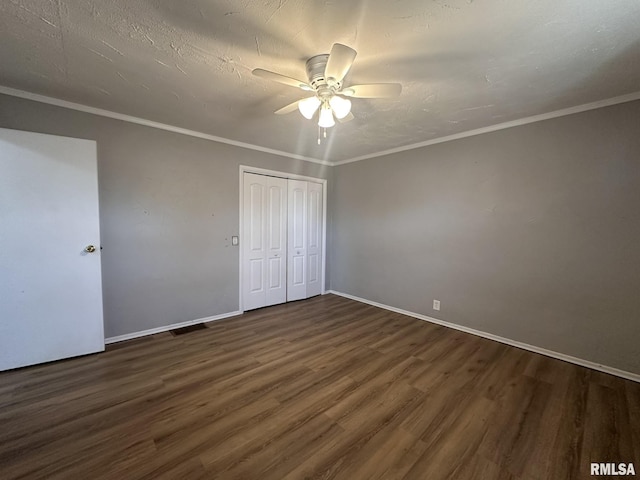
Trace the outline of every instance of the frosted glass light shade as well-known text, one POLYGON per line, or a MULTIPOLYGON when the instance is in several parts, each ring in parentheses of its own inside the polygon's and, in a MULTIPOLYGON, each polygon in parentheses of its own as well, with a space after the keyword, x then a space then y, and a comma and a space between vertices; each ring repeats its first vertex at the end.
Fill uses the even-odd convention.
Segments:
POLYGON ((314 96, 315 97, 311 97, 298 101, 298 108, 300 112, 305 118, 310 119, 312 118, 319 106, 320 106, 321 102, 318 98, 314 96))
POLYGON ((329 103, 331 107, 336 118, 341 119, 345 118, 350 112, 351 108, 351 101, 347 99, 338 96, 334 96, 330 99, 329 103))
POLYGON ((325 128, 329 128, 335 125, 335 122, 331 108, 328 104, 322 106, 320 112, 318 126, 325 128))

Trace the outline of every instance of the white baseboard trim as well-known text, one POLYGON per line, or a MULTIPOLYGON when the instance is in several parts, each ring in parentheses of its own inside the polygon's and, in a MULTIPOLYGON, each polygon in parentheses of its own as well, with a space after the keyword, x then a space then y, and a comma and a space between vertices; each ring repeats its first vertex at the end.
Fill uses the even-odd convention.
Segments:
POLYGON ((510 339, 478 330, 444 321, 431 317, 390 306, 345 293, 332 290, 326 292, 332 294, 401 314, 421 320, 436 324, 481 337, 499 342, 508 345, 564 361, 640 383, 640 375, 593 362, 568 355, 532 345, 510 339))
POLYGON ((137 332, 111 337, 105 339, 105 345, 108 344, 124 341, 168 331, 174 329, 188 326, 196 324, 216 321, 228 318, 242 314, 239 310, 227 313, 178 323, 137 332))

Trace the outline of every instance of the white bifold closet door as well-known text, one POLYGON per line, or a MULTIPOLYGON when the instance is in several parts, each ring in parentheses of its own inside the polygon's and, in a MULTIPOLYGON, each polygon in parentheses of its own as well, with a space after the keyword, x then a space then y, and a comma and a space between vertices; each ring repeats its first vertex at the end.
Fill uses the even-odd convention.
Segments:
POLYGON ((244 309, 248 310, 286 302, 287 298, 286 266, 287 256, 287 179, 245 173, 243 199, 244 208, 243 217, 245 238, 243 242, 243 297, 244 309))
POLYGON ((322 293, 323 239, 323 186, 319 183, 273 177, 249 173, 244 173, 243 226, 244 231, 243 250, 243 309, 248 310, 311 297, 322 293))
POLYGON ((322 294, 323 238, 323 189, 322 184, 312 182, 308 182, 307 209, 308 214, 307 231, 307 298, 313 296, 322 294))
POLYGON ((288 216, 287 295, 287 301, 298 300, 321 294, 322 289, 321 283, 322 261, 322 185, 312 182, 293 180, 288 180, 288 216))

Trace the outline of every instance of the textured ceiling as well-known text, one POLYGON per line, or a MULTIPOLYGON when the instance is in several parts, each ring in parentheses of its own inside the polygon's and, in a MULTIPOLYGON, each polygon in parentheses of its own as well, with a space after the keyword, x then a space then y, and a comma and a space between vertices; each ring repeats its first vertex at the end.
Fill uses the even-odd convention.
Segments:
POLYGON ((15 88, 265 147, 314 158, 338 161, 640 90, 640 2, 636 0, 385 0, 359 1, 263 0, 259 1, 183 0, 3 0, 0 4, 0 84, 15 88), (399 99, 353 100, 354 121, 331 128, 328 140, 318 147, 316 126, 296 112, 284 117, 271 112, 306 95, 303 91, 252 76, 250 70, 260 67, 305 80, 305 59, 329 51, 335 41, 354 47, 359 53, 345 83, 400 82, 404 91, 399 99))

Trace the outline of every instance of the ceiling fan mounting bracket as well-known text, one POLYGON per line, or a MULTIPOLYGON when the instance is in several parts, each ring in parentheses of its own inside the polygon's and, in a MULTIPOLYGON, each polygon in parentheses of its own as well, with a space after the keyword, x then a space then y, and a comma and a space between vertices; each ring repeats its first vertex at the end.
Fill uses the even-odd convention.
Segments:
POLYGON ((306 70, 309 84, 320 98, 327 98, 340 91, 342 87, 342 81, 335 81, 335 79, 325 79, 325 72, 326 66, 329 58, 329 54, 321 54, 310 58, 306 63, 306 70))

